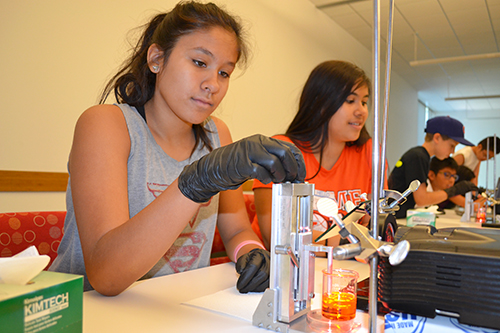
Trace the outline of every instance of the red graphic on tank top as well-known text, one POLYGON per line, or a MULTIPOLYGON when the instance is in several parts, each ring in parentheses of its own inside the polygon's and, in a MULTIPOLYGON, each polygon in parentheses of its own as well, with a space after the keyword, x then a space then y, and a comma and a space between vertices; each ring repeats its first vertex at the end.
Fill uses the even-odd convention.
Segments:
MULTIPOLYGON (((148 190, 152 193, 155 198, 155 199, 170 185, 164 184, 152 183, 148 182, 147 185, 148 190)), ((194 215, 189 222, 189 225, 192 229, 195 224, 200 210, 200 209, 198 209, 194 215)), ((201 204, 200 204, 199 208, 208 207, 211 202, 211 198, 208 202, 201 204)))
POLYGON ((147 186, 148 190, 152 193, 155 198, 156 198, 170 185, 166 184, 162 184, 154 183, 147 182, 147 186))
POLYGON ((189 270, 198 259, 206 242, 206 234, 199 232, 194 232, 190 233, 181 233, 176 241, 166 253, 164 257, 174 272, 183 272, 189 270), (181 242, 181 246, 177 245, 181 242))
MULTIPOLYGON (((202 252, 203 247, 206 242, 206 235, 202 232, 194 231, 181 233, 169 250, 163 256, 174 272, 183 272, 191 269, 194 263, 196 263, 202 252)), ((148 182, 147 185, 148 190, 152 193, 155 199, 165 190, 170 186, 166 184, 152 183, 148 182)), ((199 205, 199 207, 187 225, 185 231, 196 230, 196 224, 201 207, 207 207, 211 204, 211 199, 207 202, 199 205)))

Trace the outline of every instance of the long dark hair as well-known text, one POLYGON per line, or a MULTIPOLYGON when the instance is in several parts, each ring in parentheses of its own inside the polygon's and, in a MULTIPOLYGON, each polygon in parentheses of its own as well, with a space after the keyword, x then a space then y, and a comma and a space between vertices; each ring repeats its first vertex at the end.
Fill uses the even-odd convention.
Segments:
MULTIPOLYGON (((316 173, 310 179, 315 177, 320 171, 324 148, 328 141, 328 131, 330 118, 334 115, 343 104, 351 93, 359 87, 365 85, 370 92, 371 83, 365 72, 357 66, 349 62, 341 61, 326 61, 315 67, 309 76, 305 84, 300 98, 298 111, 288 128, 285 134, 288 137, 302 150, 309 153, 320 153, 320 166, 316 173)), ((370 136, 364 125, 359 137, 356 141, 346 143, 347 146, 355 146, 360 147, 368 141, 370 136)))
MULTIPOLYGON (((221 27, 235 34, 238 46, 238 64, 246 63, 248 56, 248 49, 243 37, 244 33, 242 25, 237 18, 232 16, 213 3, 204 4, 192 1, 178 3, 170 12, 157 15, 146 26, 143 34, 135 46, 131 55, 123 64, 116 75, 112 77, 105 87, 101 95, 99 103, 103 104, 112 91, 118 103, 126 103, 137 108, 142 108, 146 102, 152 98, 155 90, 156 74, 150 71, 147 60, 147 53, 150 46, 155 43, 164 55, 165 63, 179 39, 185 35, 201 30, 205 30, 214 27, 221 27)), ((194 124, 193 129, 196 140, 193 152, 201 141, 210 151, 213 149, 208 138, 206 130, 202 124, 194 124)))

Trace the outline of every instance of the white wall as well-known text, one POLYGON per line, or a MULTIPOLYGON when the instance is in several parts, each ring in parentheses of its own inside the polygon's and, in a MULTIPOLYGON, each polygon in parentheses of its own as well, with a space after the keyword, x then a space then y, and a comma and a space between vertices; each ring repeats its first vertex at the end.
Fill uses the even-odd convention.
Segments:
MULTIPOLYGON (((0 120, 0 170, 52 171, 65 172, 75 123, 81 112, 95 103, 104 84, 124 58, 128 45, 125 38, 133 28, 145 23, 153 14, 173 8, 177 0, 147 0, 139 1, 97 0, 77 1, 55 0, 38 1, 21 0, 17 1, 2 1, 0 8, 0 101, 2 112, 0 120)), ((299 93, 309 73, 319 62, 330 59, 341 59, 351 61, 363 68, 371 77, 371 53, 306 0, 223 0, 215 2, 225 5, 229 11, 241 17, 248 29, 253 51, 253 58, 247 71, 241 75, 234 74, 227 97, 215 113, 228 124, 235 140, 256 133, 271 135, 283 132, 295 113, 299 93)), ((405 149, 417 143, 413 127, 407 128, 399 124, 413 121, 417 112, 417 93, 396 75, 393 75, 388 153, 390 168, 405 149)), ((0 211, 65 210, 64 193, 0 193, 0 211)))
POLYGON ((388 128, 387 135, 387 157, 390 170, 392 170, 399 159, 407 150, 415 146, 423 144, 423 140, 419 142, 419 133, 424 131, 421 124, 423 121, 419 115, 418 108, 418 100, 416 91, 397 75, 393 74, 391 77, 391 84, 389 106, 388 128))

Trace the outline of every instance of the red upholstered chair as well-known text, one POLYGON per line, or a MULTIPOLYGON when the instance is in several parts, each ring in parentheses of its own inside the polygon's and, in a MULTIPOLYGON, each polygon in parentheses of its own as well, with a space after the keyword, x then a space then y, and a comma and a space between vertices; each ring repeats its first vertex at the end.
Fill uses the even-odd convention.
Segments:
POLYGON ((9 257, 18 253, 33 245, 36 247, 39 253, 48 255, 51 259, 46 270, 57 256, 57 250, 63 235, 64 220, 66 215, 66 211, 45 211, 43 212, 28 212, 6 213, 0 213, 0 257, 9 257))
POLYGON ((256 211, 254 199, 254 194, 252 193, 245 193, 244 196, 245 204, 247 212, 250 221, 251 223, 254 219, 256 215, 256 211))
MULTIPOLYGON (((231 261, 227 255, 227 254, 223 243, 218 230, 216 227, 214 238, 211 255, 210 265, 214 265, 223 263, 231 261)), ((253 220, 254 221, 256 213, 253 193, 244 193, 244 197, 247 213, 251 224, 253 220)), ((253 229, 255 229, 252 224, 253 229)), ((258 235, 260 236, 260 232, 258 235)))

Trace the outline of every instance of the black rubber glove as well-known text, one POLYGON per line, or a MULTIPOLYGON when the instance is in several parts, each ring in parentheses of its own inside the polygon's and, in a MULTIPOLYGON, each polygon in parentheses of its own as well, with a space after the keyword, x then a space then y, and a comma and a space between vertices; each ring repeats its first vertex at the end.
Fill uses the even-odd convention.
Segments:
POLYGON ((214 150, 200 159, 185 167, 178 178, 178 186, 181 192, 192 201, 199 203, 206 202, 217 193, 224 190, 236 189, 247 180, 255 178, 266 184, 270 182, 302 182, 306 174, 304 159, 299 149, 290 143, 259 135, 255 135, 214 150))
POLYGON ((458 195, 464 195, 468 192, 473 191, 478 191, 479 189, 475 184, 470 181, 461 181, 449 188, 444 190, 448 195, 448 198, 458 195))
POLYGON ((249 252, 241 256, 237 261, 235 266, 236 270, 240 275, 237 282, 237 288, 240 293, 257 292, 263 292, 269 287, 270 265, 270 253, 263 249, 254 249, 249 252))

